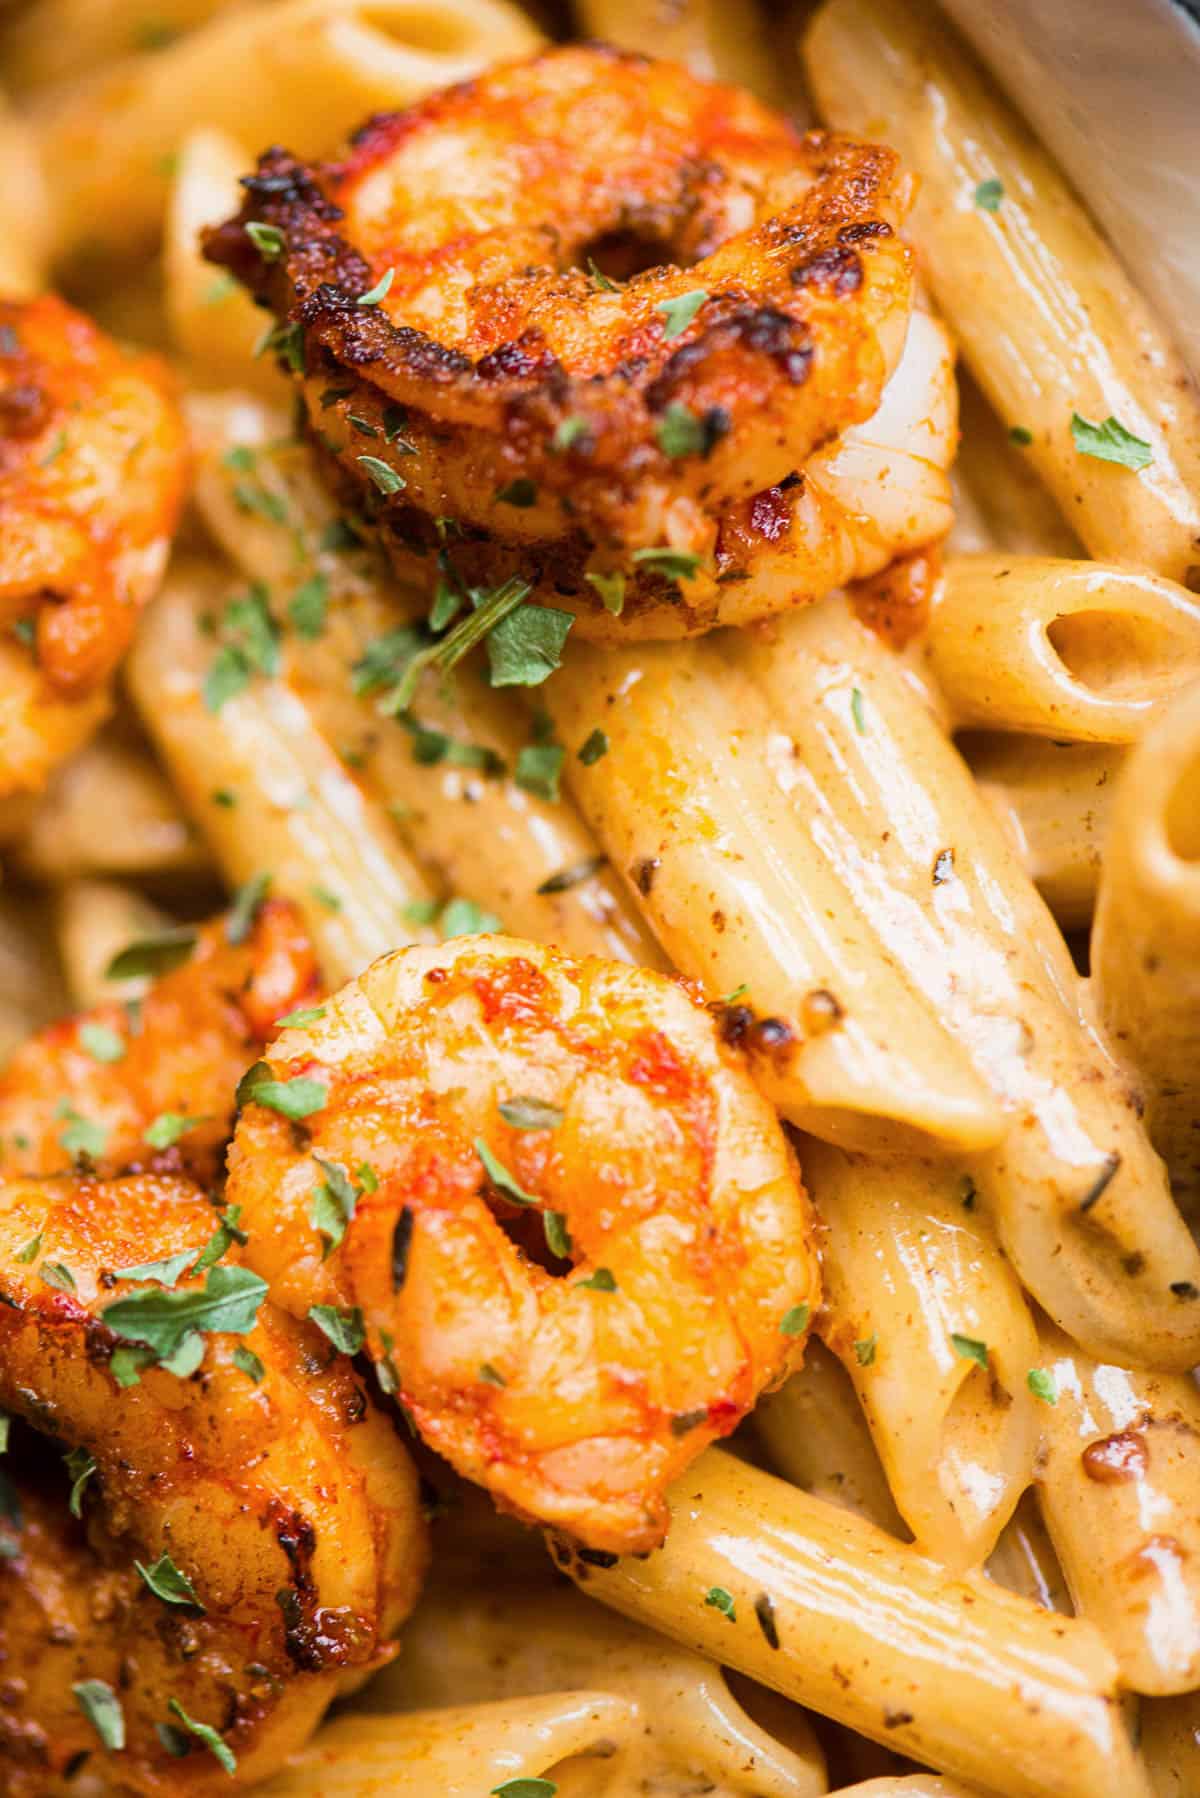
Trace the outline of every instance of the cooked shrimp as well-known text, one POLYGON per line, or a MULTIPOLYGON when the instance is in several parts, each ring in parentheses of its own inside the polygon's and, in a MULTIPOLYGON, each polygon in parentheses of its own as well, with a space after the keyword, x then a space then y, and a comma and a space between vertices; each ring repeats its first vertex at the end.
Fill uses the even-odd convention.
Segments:
MULTIPOLYGON (((724 511, 801 469, 811 454, 872 414, 902 351, 912 300, 911 255, 897 234, 910 202, 910 184, 891 151, 815 132, 802 136, 743 92, 700 81, 678 68, 596 45, 555 49, 366 123, 342 161, 308 168, 279 150, 264 155, 239 218, 209 235, 208 255, 232 268, 281 319, 276 339, 302 383, 313 432, 347 479, 401 538, 431 541, 435 519, 448 517, 501 543, 566 544, 583 575, 633 570, 637 613, 661 612, 665 635, 680 601, 660 554, 669 548, 703 564, 683 587, 683 602, 718 605, 714 553, 724 511), (640 270, 621 286, 580 266, 613 241, 640 270)), ((576 602, 583 617, 606 616, 600 592, 578 577, 576 602)))
MULTIPOLYGON (((953 346, 943 324, 925 312, 915 312, 904 350, 874 415, 807 459, 802 472, 731 507, 720 520, 715 552, 716 580, 693 592, 696 583, 685 575, 675 582, 676 603, 663 603, 663 583, 627 582, 621 615, 593 611, 595 594, 586 582, 585 555, 576 543, 505 546, 466 533, 441 554, 463 585, 475 588, 515 577, 527 582, 541 603, 576 613, 591 640, 674 637, 701 633, 719 624, 736 626, 820 598, 837 587, 876 575, 894 560, 942 539, 954 521, 949 472, 957 446, 957 401, 953 346)), ((396 571, 416 586, 427 580, 428 555, 383 518, 379 525, 396 571)), ((340 476, 326 453, 320 459, 338 485, 340 476)))
POLYGON ((144 1177, 108 1183, 68 1179, 0 1186, 0 1407, 30 1428, 14 1438, 3 1466, 12 1471, 0 1567, 0 1790, 31 1797, 91 1753, 116 1788, 142 1793, 206 1793, 252 1782, 267 1776, 306 1739, 330 1700, 391 1657, 390 1639, 414 1602, 426 1555, 415 1473, 389 1419, 375 1407, 350 1364, 313 1325, 293 1321, 264 1299, 265 1285, 238 1263, 238 1249, 201 1193, 179 1178, 144 1177), (81 1523, 73 1522, 66 1502, 73 1478, 81 1523), (54 1479, 54 1454, 69 1455, 66 1473, 54 1479))
POLYGON ((288 901, 267 899, 244 928, 224 917, 196 932, 174 931, 145 945, 144 955, 185 957, 183 965, 161 975, 138 1004, 109 1003, 50 1025, 19 1048, 0 1076, 0 1171, 5 1175, 47 1175, 85 1166, 94 1173, 110 1174, 145 1168, 186 1172, 205 1183, 217 1176, 232 1127, 237 1079, 286 1014, 312 1003, 320 991, 314 953, 298 913, 288 901))
POLYGON ((819 1289, 814 1220, 779 1123, 700 1002, 683 986, 654 973, 493 936, 396 951, 337 993, 313 1026, 286 1030, 258 1075, 247 1077, 226 1196, 242 1210, 249 1262, 269 1280, 275 1301, 301 1316, 315 1303, 339 1308, 432 1447, 517 1514, 568 1530, 595 1549, 625 1552, 656 1546, 666 1529, 665 1486, 714 1438, 732 1431, 763 1390, 795 1364, 819 1289))
POLYGON ((106 711, 105 683, 130 641, 138 609, 158 586, 182 500, 186 465, 184 428, 167 370, 156 358, 123 350, 82 315, 52 295, 21 302, 0 299, 0 626, 16 635, 0 649, 0 795, 37 789, 53 766, 87 737, 106 711))

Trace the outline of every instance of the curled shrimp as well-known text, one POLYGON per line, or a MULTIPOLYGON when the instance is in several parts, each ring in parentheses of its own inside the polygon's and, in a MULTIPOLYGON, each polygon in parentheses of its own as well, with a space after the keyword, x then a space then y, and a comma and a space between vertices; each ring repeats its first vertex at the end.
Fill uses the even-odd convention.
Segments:
POLYGON ((707 605, 724 622, 714 557, 723 514, 799 470, 824 444, 872 415, 901 353, 913 295, 910 253, 898 235, 912 188, 890 149, 794 129, 743 92, 701 81, 674 66, 595 45, 557 48, 366 123, 341 161, 309 167, 278 150, 263 156, 239 218, 209 235, 208 255, 229 266, 280 319, 275 341, 300 379, 313 433, 347 488, 386 526, 384 541, 433 546, 435 520, 543 555, 555 544, 577 568, 571 603, 583 627, 613 631, 613 579, 622 577, 624 605, 646 634, 677 635, 676 613, 707 605), (606 247, 634 270, 623 284, 582 266, 606 247), (678 584, 665 550, 697 566, 678 584))
POLYGON ((275 1030, 277 1020, 312 1003, 320 990, 314 952, 297 909, 287 900, 266 899, 248 920, 231 913, 196 931, 178 929, 140 946, 143 963, 180 958, 183 964, 161 974, 137 1004, 110 1003, 53 1023, 21 1045, 0 1075, 0 1175, 48 1175, 86 1166, 92 1173, 111 1174, 133 1170, 184 1171, 207 1185, 219 1174, 232 1126, 237 1080, 275 1030))
POLYGON ((275 1301, 301 1316, 315 1303, 337 1309, 432 1447, 516 1514, 561 1527, 599 1551, 648 1550, 666 1531, 665 1487, 711 1440, 732 1430, 760 1395, 795 1364, 819 1289, 814 1220, 789 1147, 773 1113, 699 1001, 682 985, 651 972, 494 936, 401 950, 380 960, 328 1001, 319 1022, 285 1031, 250 1078, 231 1156, 227 1198, 241 1208, 250 1263, 269 1281, 275 1301))
POLYGON ((0 300, 0 623, 11 636, 0 648, 0 797, 40 788, 51 768, 84 740, 107 710, 107 680, 131 640, 138 610, 158 586, 181 505, 186 471, 185 430, 167 370, 155 357, 126 351, 58 297, 47 295, 26 301, 0 300))
POLYGON ((265 1285, 239 1264, 235 1236, 197 1189, 179 1178, 145 1176, 105 1183, 71 1178, 0 1186, 0 1408, 18 1421, 1 1467, 7 1477, 0 1523, 0 1790, 31 1798, 92 1754, 116 1790, 205 1794, 266 1778, 306 1739, 331 1699, 392 1657, 391 1637, 413 1604, 426 1557, 415 1472, 388 1417, 376 1407, 348 1361, 314 1325, 291 1319, 265 1299, 265 1285), (163 1315, 171 1306, 181 1349, 164 1365, 163 1315))

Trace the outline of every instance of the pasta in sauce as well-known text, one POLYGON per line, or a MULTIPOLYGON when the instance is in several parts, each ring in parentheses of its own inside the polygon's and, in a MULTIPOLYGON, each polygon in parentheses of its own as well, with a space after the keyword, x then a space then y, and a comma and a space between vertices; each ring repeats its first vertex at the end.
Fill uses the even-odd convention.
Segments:
POLYGON ((1200 1198, 1200 397, 1165 328, 1052 160, 930 0, 820 0, 802 19, 753 0, 581 0, 566 9, 492 0, 33 0, 0 12, 0 1793, 20 1798, 251 1789, 271 1798, 669 1798, 1191 1798, 1200 1791, 1200 1259, 1190 1222, 1200 1198))

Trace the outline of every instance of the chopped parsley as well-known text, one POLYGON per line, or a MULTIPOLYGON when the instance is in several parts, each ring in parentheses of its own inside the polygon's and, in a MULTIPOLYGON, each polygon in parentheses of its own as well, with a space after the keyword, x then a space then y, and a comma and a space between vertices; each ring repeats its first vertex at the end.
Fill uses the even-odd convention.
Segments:
POLYGON ((705 1597, 705 1605, 716 1609, 731 1622, 736 1622, 736 1608, 734 1596, 726 1589, 720 1586, 709 1587, 705 1597))
POLYGON ((59 1134, 59 1144, 72 1159, 85 1158, 92 1161, 98 1160, 104 1153, 108 1138, 108 1128, 81 1115, 64 1100, 57 1109, 56 1115, 66 1120, 65 1126, 59 1134))
POLYGON ((392 286, 395 276, 395 268, 389 267, 373 287, 357 298, 356 304, 361 307, 377 305, 386 297, 392 286))
POLYGON ((240 1344, 234 1349, 232 1357, 233 1365, 248 1376, 256 1384, 260 1383, 265 1375, 265 1366, 261 1359, 249 1349, 240 1344))
POLYGON ((876 1359, 877 1341, 877 1335, 873 1332, 869 1337, 855 1341, 854 1348, 856 1359, 860 1366, 865 1367, 873 1365, 876 1359))
POLYGON ((491 1790, 488 1798, 555 1798, 558 1788, 555 1782, 536 1777, 521 1777, 509 1780, 491 1790))
POLYGON ((190 1268, 197 1258, 198 1251, 191 1248, 155 1262, 114 1270, 114 1278, 135 1283, 159 1285, 167 1289, 173 1290, 184 1272, 190 1268))
POLYGON ((246 593, 228 602, 218 629, 220 647, 204 678, 203 695, 206 710, 218 714, 226 702, 244 690, 254 674, 274 675, 279 667, 278 628, 270 613, 267 589, 261 582, 253 582, 246 593))
POLYGON ((495 493, 496 502, 509 504, 518 509, 528 509, 537 502, 537 487, 533 480, 526 476, 519 476, 495 493))
POLYGON ((572 1243, 565 1215, 555 1210, 549 1210, 543 1213, 543 1224, 545 1240, 550 1253, 559 1258, 566 1259, 571 1255, 572 1243))
POLYGON ((474 1139, 474 1148, 482 1163, 489 1183, 517 1204, 524 1206, 536 1206, 539 1202, 536 1196, 525 1191, 493 1153, 481 1136, 474 1139))
POLYGON ((811 1312, 810 1307, 806 1302, 790 1307, 782 1318, 779 1326, 782 1333, 791 1337, 799 1336, 808 1329, 811 1312))
POLYGON ((106 1750, 111 1753, 123 1751, 126 1743, 126 1727, 121 1701, 110 1685, 100 1680, 85 1680, 73 1684, 71 1690, 81 1711, 95 1730, 106 1750))
POLYGON ((579 415, 572 415, 560 421, 556 428, 551 441, 551 449, 557 453, 565 453, 588 434, 589 427, 587 419, 579 415))
POLYGON ((77 1448, 68 1452, 64 1458, 65 1469, 72 1482, 68 1500, 69 1515, 77 1519, 82 1518, 82 1505, 84 1491, 89 1481, 97 1471, 97 1463, 90 1452, 81 1448, 77 1448))
POLYGON ((276 261, 282 256, 285 246, 284 233, 279 227, 259 221, 248 221, 244 231, 265 261, 276 261))
POLYGON ((40 1279, 51 1288, 72 1294, 77 1293, 77 1283, 69 1268, 61 1262, 43 1262, 38 1270, 40 1279))
POLYGON ((1050 1405, 1056 1405, 1058 1401, 1058 1392, 1053 1376, 1047 1370, 1036 1368, 1028 1371, 1026 1378, 1028 1389, 1040 1400, 1050 1405))
POLYGON ((507 1382, 503 1375, 488 1361, 479 1366, 479 1379, 485 1383, 502 1388, 506 1387, 507 1382))
POLYGON ((307 1313, 309 1320, 317 1326, 339 1352, 352 1356, 357 1355, 364 1346, 366 1335, 363 1313, 359 1307, 341 1309, 326 1305, 313 1305, 307 1313))
POLYGON ((302 1076, 287 1080, 277 1080, 264 1060, 252 1066, 239 1082, 236 1095, 239 1108, 251 1102, 266 1107, 293 1121, 299 1121, 321 1110, 326 1103, 328 1088, 324 1083, 302 1076))
POLYGON ((35 1260, 41 1251, 43 1240, 43 1235, 39 1232, 19 1249, 16 1253, 15 1258, 17 1262, 23 1265, 29 1265, 35 1260))
POLYGON ((135 1559, 134 1566, 149 1590, 164 1603, 171 1605, 186 1605, 202 1612, 206 1609, 199 1599, 190 1580, 174 1563, 169 1553, 164 1551, 156 1562, 148 1566, 135 1559))
POLYGON ((540 685, 561 663, 562 652, 574 622, 574 615, 555 608, 523 603, 504 616, 487 637, 487 651, 490 669, 490 679, 492 687, 540 685))
POLYGON ((236 1757, 217 1731, 210 1726, 196 1721, 190 1717, 178 1700, 172 1697, 169 1702, 168 1708, 172 1716, 176 1717, 188 1733, 194 1736, 206 1746, 227 1773, 232 1774, 236 1771, 237 1764, 236 1757))
POLYGON ((438 927, 443 939, 494 932, 502 929, 502 921, 498 916, 483 909, 467 898, 456 897, 445 905, 438 916, 438 927))
POLYGON ((1071 432, 1075 447, 1080 453, 1136 471, 1144 469, 1154 460, 1151 444, 1137 437, 1111 415, 1099 424, 1093 423, 1074 411, 1071 421, 1071 432))
POLYGON ((577 751, 577 758, 583 766, 590 767, 607 754, 610 746, 608 737, 602 729, 594 728, 577 751))
POLYGON ((1024 447, 1032 444, 1034 440, 1033 433, 1024 426, 1012 426, 1008 433, 1009 439, 1015 444, 1024 447))
POLYGON ((585 575, 585 579, 597 592, 606 611, 615 616, 621 615, 624 606, 626 582, 624 574, 619 571, 608 573, 588 571, 585 575))
POLYGON ((953 1332, 950 1339, 956 1354, 961 1358, 971 1360, 986 1370, 989 1366, 989 1352, 986 1342, 953 1332))
POLYGON ((327 1007, 323 1006, 303 1007, 292 1011, 276 1019, 276 1028, 291 1027, 300 1028, 307 1027, 323 1019, 326 1015, 327 1007))
POLYGON ((511 1127, 525 1131, 555 1129, 563 1122, 564 1112, 560 1106, 534 1097, 516 1096, 510 1099, 500 1101, 498 1108, 501 1116, 511 1127))
POLYGON ((998 178, 989 178, 978 184, 974 191, 974 202, 977 208, 992 213, 998 212, 1004 198, 1004 185, 998 178))
POLYGON ((105 971, 105 979, 116 981, 145 976, 158 977, 189 961, 198 940, 197 930, 190 926, 175 926, 133 941, 111 958, 105 971))
POLYGON ((288 604, 288 621, 295 634, 305 640, 317 640, 325 629, 328 601, 328 581, 322 573, 316 573, 297 588, 288 604))
POLYGON ((679 459, 705 451, 708 439, 703 421, 687 407, 678 402, 672 402, 666 409, 656 427, 656 439, 661 450, 669 459, 679 459))
POLYGON ((618 1291, 617 1283, 613 1274, 609 1268, 602 1266, 595 1269, 589 1277, 580 1280, 576 1283, 579 1288, 609 1293, 618 1291))
POLYGON ((126 1053, 127 1046, 123 1038, 109 1027, 93 1022, 85 1022, 79 1026, 78 1035, 79 1043, 91 1057, 100 1063, 113 1063, 122 1059, 126 1053))
POLYGON ((663 316, 664 324, 662 336, 664 341, 670 341, 680 335, 692 321, 709 296, 707 290, 695 289, 657 304, 655 310, 663 316))
POLYGON ((856 733, 860 735, 866 735, 866 724, 863 692, 858 687, 854 687, 851 692, 850 709, 856 733))
POLYGON ((534 796, 556 803, 560 798, 559 783, 566 752, 560 744, 533 744, 522 747, 518 755, 514 776, 517 785, 534 796))
POLYGON ((268 1291, 267 1283, 246 1267, 215 1264, 208 1272, 204 1285, 172 1290, 154 1286, 122 1297, 102 1310, 101 1319, 117 1337, 150 1351, 164 1365, 173 1360, 198 1332, 222 1332, 245 1335, 255 1327, 260 1306, 268 1291))
POLYGON ((634 562, 670 581, 694 578, 701 564, 700 555, 661 547, 636 549, 631 557, 634 562))
POLYGON ((326 1240, 323 1260, 343 1241, 348 1223, 352 1220, 363 1189, 355 1185, 342 1165, 314 1155, 313 1159, 322 1170, 326 1178, 314 1189, 310 1210, 310 1219, 314 1227, 326 1240))
POLYGON ((248 939, 257 918, 258 912, 270 889, 272 878, 270 872, 262 872, 252 877, 237 889, 228 913, 225 926, 226 940, 232 945, 240 945, 248 939))
POLYGON ((154 1150, 165 1150, 179 1141, 182 1136, 206 1120, 172 1112, 163 1112, 154 1118, 143 1133, 143 1141, 154 1150))
POLYGON ((361 453, 355 459, 363 467, 377 490, 385 496, 392 496, 406 487, 406 480, 387 463, 376 456, 361 453))

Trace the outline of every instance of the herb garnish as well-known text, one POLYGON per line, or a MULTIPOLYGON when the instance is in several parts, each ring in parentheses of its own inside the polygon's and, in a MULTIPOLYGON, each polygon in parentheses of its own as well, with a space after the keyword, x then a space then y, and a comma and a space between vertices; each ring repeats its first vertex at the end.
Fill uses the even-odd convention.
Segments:
POLYGON ((1053 1377, 1047 1370, 1036 1368, 1027 1372, 1026 1381, 1028 1388, 1037 1398, 1050 1405, 1056 1405, 1058 1401, 1058 1391, 1053 1377))
POLYGON ((978 184, 974 191, 974 202, 977 207, 988 212, 994 213, 998 211, 1004 198, 1004 185, 998 178, 989 178, 978 184))
POLYGON ((308 1317, 340 1352, 353 1356, 359 1353, 366 1340, 365 1325, 361 1308, 355 1307, 342 1309, 326 1305, 313 1305, 308 1312, 308 1317))
POLYGON ((589 571, 585 573, 585 579, 597 592, 606 611, 615 616, 621 615, 624 606, 626 581, 624 574, 619 571, 607 573, 589 571))
MULTIPOLYGON (((211 1752, 225 1771, 230 1774, 235 1773, 237 1764, 236 1757, 217 1731, 210 1726, 196 1721, 190 1717, 178 1700, 172 1697, 168 1706, 169 1712, 181 1722, 185 1730, 199 1739, 211 1752)), ((163 1729, 171 1726, 159 1726, 161 1741, 163 1729)))
POLYGON ((561 1125, 565 1114, 560 1106, 534 1097, 516 1096, 510 1099, 500 1101, 498 1108, 501 1116, 511 1127, 525 1131, 554 1129, 561 1125))
POLYGON ((125 1720, 121 1703, 111 1686, 101 1680, 85 1680, 73 1684, 71 1690, 81 1710, 93 1727, 107 1752, 120 1752, 125 1748, 126 1740, 125 1720))
POLYGON ((600 1266, 588 1277, 575 1282, 579 1288, 609 1293, 618 1291, 617 1283, 613 1274, 609 1268, 600 1266))
POLYGON ((355 1185, 342 1165, 315 1155, 313 1159, 325 1174, 325 1178, 314 1190, 309 1215, 314 1228, 327 1240, 322 1259, 326 1259, 343 1240, 348 1223, 352 1220, 363 1189, 355 1185))
POLYGON ((731 1622, 736 1622, 736 1609, 734 1597, 727 1589, 719 1586, 714 1586, 709 1588, 704 1601, 706 1605, 716 1609, 731 1622))
POLYGON ((272 878, 270 872, 262 872, 252 877, 237 889, 228 912, 225 925, 225 934, 227 942, 235 946, 242 945, 249 936, 256 920, 258 912, 270 889, 272 878))
POLYGON ((1153 461, 1152 446, 1132 433, 1111 415, 1099 424, 1093 423, 1074 412, 1071 421, 1071 432, 1075 447, 1080 453, 1136 471, 1143 469, 1153 461))
POLYGON ((302 1076, 287 1080, 275 1079, 267 1062, 259 1060, 243 1075, 236 1090, 236 1098, 239 1109, 249 1103, 255 1103, 275 1111, 293 1121, 299 1121, 321 1110, 326 1103, 328 1088, 324 1083, 302 1076))
POLYGON ((169 1553, 164 1551, 156 1562, 148 1566, 135 1559, 134 1566, 149 1590, 164 1603, 171 1605, 188 1605, 202 1612, 206 1609, 199 1599, 190 1580, 174 1563, 169 1553))
POLYGON ((958 1333, 952 1333, 950 1339, 956 1353, 961 1358, 972 1360, 986 1370, 989 1366, 989 1351, 986 1343, 978 1339, 974 1339, 958 1333))
POLYGON ((490 1184, 514 1202, 523 1206, 536 1206, 539 1202, 536 1196, 525 1191, 494 1154, 480 1136, 474 1139, 474 1148, 483 1165, 490 1184))
POLYGON ((811 1310, 807 1302, 791 1306, 785 1313, 780 1323, 780 1329, 783 1334, 793 1337, 803 1334, 809 1326, 811 1310))
POLYGON ((266 262, 280 259, 285 246, 284 233, 279 227, 259 221, 248 221, 244 228, 246 233, 266 262))
POLYGON ((522 747, 519 752, 514 773, 516 784, 524 790, 547 801, 556 802, 560 799, 559 782, 566 751, 560 744, 533 744, 522 747))
POLYGON ((566 891, 593 877, 606 865, 607 857, 602 854, 596 854, 566 868, 557 871, 542 882, 535 890, 538 895, 551 895, 566 891))
POLYGON ((675 581, 694 578, 701 564, 701 557, 697 554, 661 547, 652 547, 635 550, 632 556, 633 561, 668 580, 675 581))
POLYGON ((197 930, 190 926, 175 926, 133 941, 112 957, 105 970, 105 979, 115 981, 145 976, 156 977, 171 971, 189 960, 198 940, 197 930))
POLYGON ((79 1043, 92 1058, 102 1063, 113 1063, 122 1059, 126 1053, 127 1045, 120 1035, 106 1026, 90 1021, 81 1024, 78 1031, 79 1043))
POLYGON ((390 290, 395 278, 395 268, 389 267, 372 288, 357 298, 355 303, 361 307, 379 304, 387 295, 390 290))
MULTIPOLYGON (((204 1286, 180 1289, 148 1288, 123 1297, 103 1309, 100 1317, 107 1327, 127 1342, 146 1348, 164 1366, 185 1350, 185 1363, 194 1353, 201 1332, 222 1332, 246 1335, 256 1326, 258 1311, 268 1291, 267 1283, 248 1269, 240 1266, 215 1265, 208 1271, 204 1286)), ((178 1362, 167 1370, 177 1372, 178 1362)))

